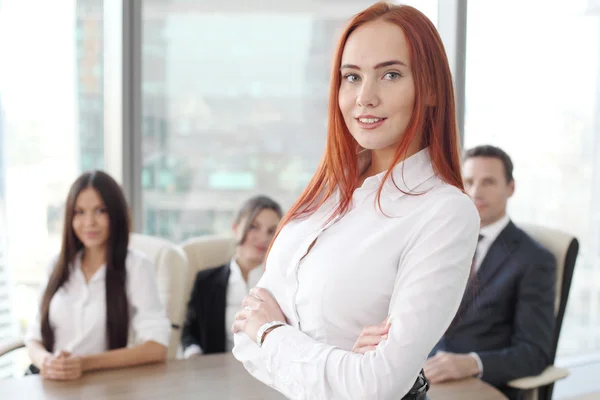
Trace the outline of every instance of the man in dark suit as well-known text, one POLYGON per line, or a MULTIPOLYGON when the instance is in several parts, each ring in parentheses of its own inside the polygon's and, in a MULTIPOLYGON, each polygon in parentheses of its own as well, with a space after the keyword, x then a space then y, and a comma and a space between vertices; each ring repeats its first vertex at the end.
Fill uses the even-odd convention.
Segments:
POLYGON ((475 376, 501 389, 510 399, 519 399, 519 393, 506 387, 507 382, 513 379, 540 374, 550 363, 552 341, 555 319, 554 312, 556 269, 555 259, 549 252, 511 222, 506 212, 507 203, 514 191, 513 167, 510 157, 501 149, 491 146, 480 146, 467 151, 463 167, 465 188, 477 207, 481 218, 480 238, 475 255, 471 277, 458 313, 450 327, 431 353, 424 367, 425 375, 433 383, 475 376))

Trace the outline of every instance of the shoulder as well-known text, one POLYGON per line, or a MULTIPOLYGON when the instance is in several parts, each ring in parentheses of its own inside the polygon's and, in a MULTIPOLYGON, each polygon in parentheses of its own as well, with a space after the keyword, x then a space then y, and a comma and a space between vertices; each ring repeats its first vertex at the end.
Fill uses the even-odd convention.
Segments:
POLYGON ((195 285, 208 283, 212 283, 225 275, 229 273, 229 262, 220 266, 207 269, 197 272, 195 280, 195 285))
POLYGON ((424 199, 422 206, 424 214, 434 219, 454 219, 463 220, 479 229, 480 219, 479 214, 472 200, 462 191, 454 186, 445 183, 439 180, 439 182, 423 195, 424 199))
POLYGON ((528 261, 535 262, 535 264, 544 263, 548 263, 554 265, 556 264, 556 260, 553 254, 541 244, 513 223, 517 232, 518 232, 520 244, 519 245, 519 251, 528 261))
POLYGON ((156 268, 153 262, 144 254, 136 250, 129 248, 126 259, 126 268, 128 275, 136 275, 152 273, 152 274, 156 274, 156 268))

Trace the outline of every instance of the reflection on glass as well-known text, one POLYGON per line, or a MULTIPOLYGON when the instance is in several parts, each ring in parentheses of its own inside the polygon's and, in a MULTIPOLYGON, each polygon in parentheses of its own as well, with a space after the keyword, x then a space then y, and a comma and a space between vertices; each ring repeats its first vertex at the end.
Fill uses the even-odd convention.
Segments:
MULTIPOLYGON (((69 186, 82 169, 103 168, 103 113, 102 0, 87 0, 51 2, 38 0, 0 0, 0 126, 0 212, 5 219, 0 218, 4 232, 0 232, 0 247, 3 234, 10 239, 6 248, 0 248, 3 258, 0 268, 0 339, 21 333, 29 318, 35 313, 40 281, 44 279, 51 256, 59 252, 62 227, 63 205, 69 186), (5 264, 16 286, 8 305, 8 272, 1 270, 5 264), (12 317, 8 317, 7 309, 11 309, 12 317), (12 320, 17 320, 17 327, 13 327, 12 320)), ((0 367, 0 377, 10 372, 3 363, 0 367)), ((24 369, 20 365, 13 370, 15 374, 22 375, 24 369)))
POLYGON ((600 288, 596 276, 600 259, 600 243, 598 234, 600 226, 600 137, 595 106, 600 102, 595 84, 600 78, 598 58, 600 27, 597 14, 587 12, 588 1, 509 0, 489 2, 469 2, 468 19, 465 147, 487 143, 501 146, 512 156, 515 167, 516 192, 509 204, 509 212, 514 221, 537 223, 571 232, 580 239, 581 247, 559 345, 559 357, 600 350, 600 314, 596 306, 600 288), (582 295, 591 291, 594 296, 582 295))
MULTIPOLYGON (((157 1, 143 3, 143 111, 142 130, 144 231, 149 234, 164 236, 175 241, 202 234, 229 231, 233 213, 244 199, 255 193, 263 193, 273 197, 285 207, 289 207, 309 181, 321 157, 325 141, 331 52, 339 31, 351 15, 374 3, 370 1, 337 2, 333 1, 257 2, 251 8, 241 0, 227 6, 204 0, 190 1, 157 1)), ((410 2, 437 20, 437 0, 410 2)))

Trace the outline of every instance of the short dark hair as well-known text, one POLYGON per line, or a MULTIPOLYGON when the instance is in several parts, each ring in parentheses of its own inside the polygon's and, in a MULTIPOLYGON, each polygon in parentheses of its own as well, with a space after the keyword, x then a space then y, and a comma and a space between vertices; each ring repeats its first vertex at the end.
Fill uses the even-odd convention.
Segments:
POLYGON ((506 180, 508 184, 514 180, 513 173, 513 164, 511 159, 509 155, 503 150, 501 148, 490 145, 481 145, 470 149, 466 151, 464 158, 464 162, 470 158, 479 157, 487 157, 499 159, 503 163, 506 180))

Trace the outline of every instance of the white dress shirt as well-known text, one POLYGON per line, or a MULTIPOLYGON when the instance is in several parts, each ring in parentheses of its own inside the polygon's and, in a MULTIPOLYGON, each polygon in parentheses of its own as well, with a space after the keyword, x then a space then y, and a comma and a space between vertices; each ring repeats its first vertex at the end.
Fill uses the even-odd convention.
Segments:
MULTIPOLYGON (((227 289, 225 317, 226 324, 225 328, 226 336, 226 352, 232 351, 234 344, 233 334, 230 327, 234 324, 235 315, 241 310, 241 305, 244 299, 248 294, 250 289, 256 286, 263 274, 264 266, 260 265, 248 272, 248 283, 244 279, 237 261, 233 258, 230 263, 230 272, 227 289)), ((200 354, 203 352, 200 346, 194 344, 187 347, 184 352, 184 358, 188 358, 195 354, 200 354)))
MULTIPOLYGON (((395 167, 393 175, 396 186, 389 180, 385 182, 381 198, 382 214, 376 203, 376 194, 384 173, 366 179, 361 187, 354 191, 350 212, 325 224, 339 198, 331 198, 311 216, 287 223, 275 241, 266 263, 266 271, 258 285, 271 291, 290 324, 270 332, 262 348, 244 332, 236 334, 233 354, 253 376, 292 399, 399 399, 412 387, 429 353, 448 327, 460 304, 469 274, 479 231, 479 217, 473 202, 458 189, 443 182, 433 171, 429 152, 427 148, 395 167), (380 324, 389 313, 392 321, 388 339, 380 343, 376 350, 363 355, 350 352, 363 327, 380 324), (403 194, 401 190, 424 194, 417 196, 403 194), (311 251, 304 257, 313 242, 311 251)), ((360 155, 369 157, 369 151, 360 155)))
MULTIPOLYGON (((101 266, 87 283, 81 267, 81 251, 70 267, 69 279, 56 293, 50 302, 49 319, 55 338, 54 351, 67 351, 79 356, 100 353, 108 350, 108 338, 106 326, 106 305, 105 282, 106 266, 101 266)), ((138 343, 154 341, 165 346, 169 346, 170 324, 158 294, 155 268, 147 258, 130 249, 126 259, 126 289, 129 306, 130 326, 138 343)), ((25 341, 42 341, 39 311, 34 321, 29 326, 25 341)), ((51 267, 55 266, 53 261, 51 267)))
POLYGON ((479 241, 477 245, 477 251, 476 249, 474 264, 475 270, 478 270, 482 262, 490 248, 492 244, 500 234, 506 227, 509 224, 510 220, 509 216, 505 214, 502 218, 495 222, 480 229, 480 233, 482 237, 479 241))

